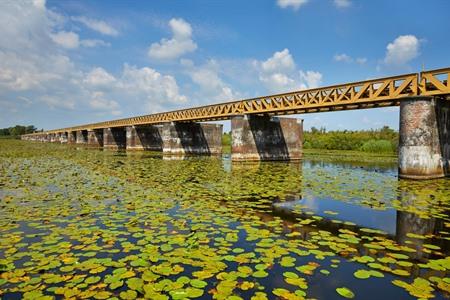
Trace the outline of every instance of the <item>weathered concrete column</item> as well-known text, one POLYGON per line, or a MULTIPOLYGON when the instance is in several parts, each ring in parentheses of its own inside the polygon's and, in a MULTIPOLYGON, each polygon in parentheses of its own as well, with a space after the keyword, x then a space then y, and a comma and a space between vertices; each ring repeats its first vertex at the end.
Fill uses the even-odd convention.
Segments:
POLYGON ((95 129, 91 130, 88 130, 88 140, 87 142, 88 146, 93 147, 103 147, 103 129, 95 129))
POLYGON ((56 133, 52 133, 48 135, 50 136, 50 142, 57 142, 59 141, 56 133))
POLYGON ((191 122, 181 123, 172 122, 163 124, 161 133, 163 144, 163 154, 177 155, 192 154, 215 155, 222 153, 222 141, 221 143, 223 127, 221 124, 203 124, 191 122))
POLYGON ((67 131, 68 139, 68 144, 75 144, 76 142, 76 136, 77 136, 75 131, 69 131, 68 133, 67 131))
POLYGON ((447 176, 450 174, 450 101, 426 97, 418 97, 400 101, 400 127, 399 150, 399 177, 403 178, 418 179, 429 179, 447 176))
POLYGON ((78 130, 80 131, 76 131, 76 144, 86 144, 87 142, 87 130, 78 130))
POLYGON ((59 133, 59 141, 62 143, 67 143, 68 141, 68 137, 67 132, 63 132, 59 133))
POLYGON ((232 142, 232 154, 231 156, 233 161, 284 160, 296 160, 301 159, 302 155, 303 127, 303 120, 292 118, 286 118, 263 116, 248 116, 239 116, 231 118, 232 142))
POLYGON ((144 126, 130 126, 126 127, 126 150, 141 150, 162 151, 162 144, 163 144, 161 135, 162 127, 161 125, 148 125, 144 126))
POLYGON ((116 150, 121 149, 125 149, 126 147, 126 131, 124 127, 113 127, 111 128, 104 128, 103 131, 103 147, 106 149, 116 150))

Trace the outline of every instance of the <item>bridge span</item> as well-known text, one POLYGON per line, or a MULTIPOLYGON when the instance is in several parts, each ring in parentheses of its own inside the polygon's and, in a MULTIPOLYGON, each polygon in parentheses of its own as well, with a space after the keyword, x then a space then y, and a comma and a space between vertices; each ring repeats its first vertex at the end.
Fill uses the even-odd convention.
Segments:
POLYGON ((400 105, 399 175, 406 178, 425 179, 450 176, 450 68, 435 70, 310 89, 185 109, 82 125, 33 133, 21 136, 23 140, 77 144, 115 149, 123 149, 159 150, 169 154, 220 154, 222 150, 221 143, 222 125, 198 122, 221 120, 231 120, 232 138, 232 160, 285 160, 302 159, 302 119, 278 117, 280 115, 374 108, 400 105))

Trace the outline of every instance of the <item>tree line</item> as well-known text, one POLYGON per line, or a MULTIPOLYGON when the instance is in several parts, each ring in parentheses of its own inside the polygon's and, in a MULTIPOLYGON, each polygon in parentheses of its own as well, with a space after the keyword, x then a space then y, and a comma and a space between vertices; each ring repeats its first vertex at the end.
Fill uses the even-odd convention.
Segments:
POLYGON ((0 129, 0 136, 5 137, 17 137, 23 134, 33 133, 33 132, 37 131, 37 128, 36 127, 32 125, 26 126, 21 125, 17 125, 13 127, 3 128, 0 129))
MULTIPOLYGON (((378 153, 396 153, 398 146, 398 132, 386 126, 379 129, 365 130, 350 131, 352 130, 342 130, 328 131, 324 128, 317 128, 313 127, 309 130, 304 131, 303 147, 306 149, 342 150, 348 150, 369 152, 378 153)), ((222 140, 223 145, 229 147, 231 144, 231 133, 224 133, 222 140)))
POLYGON ((328 131, 324 128, 320 128, 320 129, 313 127, 308 131, 304 131, 304 149, 311 149, 342 150, 349 150, 380 153, 393 153, 397 151, 399 137, 398 132, 386 126, 379 129, 363 130, 354 131, 346 130, 328 131))

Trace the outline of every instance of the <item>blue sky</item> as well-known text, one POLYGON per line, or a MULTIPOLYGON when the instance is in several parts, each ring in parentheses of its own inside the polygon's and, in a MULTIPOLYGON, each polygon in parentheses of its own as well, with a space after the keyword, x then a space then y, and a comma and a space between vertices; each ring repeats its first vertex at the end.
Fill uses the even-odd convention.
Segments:
MULTIPOLYGON (((449 66, 448 50, 450 45, 448 37, 450 1, 442 0, 423 1, 417 0, 358 0, 314 0, 180 1, 155 0, 149 1, 80 1, 6 0, 0 3, 0 128, 19 124, 33 124, 39 128, 48 129, 144 114, 276 93, 412 72, 449 66)), ((324 126, 328 129, 361 129, 376 128, 386 125, 398 129, 398 108, 379 109, 299 115, 305 119, 305 128, 324 126)))

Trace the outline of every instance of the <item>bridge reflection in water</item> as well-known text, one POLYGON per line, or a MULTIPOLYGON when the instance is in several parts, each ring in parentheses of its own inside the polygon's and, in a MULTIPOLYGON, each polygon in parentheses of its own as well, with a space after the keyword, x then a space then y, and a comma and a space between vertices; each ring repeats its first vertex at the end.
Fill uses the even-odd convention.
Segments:
MULTIPOLYGON (((270 170, 274 163, 233 163, 228 160, 223 160, 224 169, 231 173, 237 187, 257 182, 259 177, 254 174, 265 174, 267 179, 254 199, 256 201, 265 197, 270 198, 272 202, 271 209, 264 208, 254 211, 267 223, 277 217, 282 217, 285 232, 298 232, 303 239, 307 240, 320 230, 339 235, 342 229, 350 230, 368 236, 382 236, 395 244, 406 246, 416 251, 408 254, 410 259, 425 262, 432 257, 429 250, 423 247, 424 244, 432 244, 440 247, 442 254, 450 254, 450 241, 442 237, 441 232, 445 230, 445 221, 442 216, 448 215, 447 208, 435 205, 439 200, 429 195, 425 196, 422 190, 438 190, 444 182, 435 182, 435 186, 430 187, 430 182, 412 181, 397 178, 395 163, 378 163, 338 162, 328 163, 305 160, 304 162, 277 164, 277 171, 271 174, 270 170), (306 219, 315 219, 311 224, 306 223, 301 226, 294 225, 306 219), (317 178, 314 172, 319 172, 322 178, 320 183, 313 183, 317 178), (273 191, 280 191, 280 182, 284 193, 274 197, 273 191), (294 185, 282 183, 285 179, 296 181, 294 185), (364 187, 372 189, 372 193, 368 194, 364 193, 364 187), (342 181, 353 182, 353 184, 341 185, 342 181), (378 174, 378 178, 373 178, 374 171, 378 174), (372 183, 380 179, 378 186, 372 183), (428 201, 424 201, 424 197, 429 197, 428 201), (380 195, 376 200, 373 195, 380 195), (338 185, 341 191, 335 190, 338 185), (355 182, 356 176, 360 182, 355 182), (369 229, 369 233, 364 230, 369 229)), ((363 247, 361 242, 358 246, 363 256, 368 251, 363 247)))
POLYGON ((265 96, 153 114, 57 129, 23 135, 22 140, 79 144, 110 149, 145 150, 159 150, 166 154, 182 155, 186 154, 217 155, 222 153, 222 125, 196 122, 231 120, 231 160, 241 161, 262 160, 298 160, 302 158, 303 126, 302 120, 295 118, 282 118, 278 115, 315 113, 329 111, 363 109, 391 106, 400 106, 399 163, 398 171, 400 177, 415 179, 432 179, 450 176, 450 68, 441 69, 342 84, 265 96))

